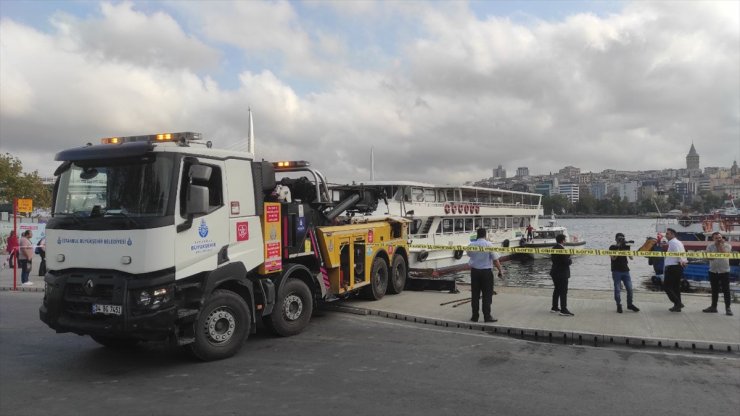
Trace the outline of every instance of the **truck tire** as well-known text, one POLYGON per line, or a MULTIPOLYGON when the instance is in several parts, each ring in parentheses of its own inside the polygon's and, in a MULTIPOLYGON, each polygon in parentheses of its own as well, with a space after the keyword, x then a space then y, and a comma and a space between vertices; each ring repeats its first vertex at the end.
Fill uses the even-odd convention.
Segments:
POLYGON ((392 261, 390 281, 387 290, 389 294, 398 294, 402 292, 405 286, 408 271, 407 264, 404 257, 398 254, 395 254, 392 261))
POLYGON ((206 301, 194 324, 194 342, 188 345, 190 352, 199 359, 205 361, 217 360, 231 357, 239 351, 251 331, 251 313, 244 299, 235 293, 227 290, 216 290, 206 301))
POLYGON ((389 272, 387 263, 382 258, 376 257, 373 262, 371 272, 371 284, 362 289, 364 297, 373 300, 380 300, 385 294, 388 286, 389 276, 389 272))
POLYGON ((99 344, 108 348, 115 349, 125 349, 134 347, 141 341, 133 338, 120 338, 107 336, 91 335, 92 339, 99 344))
POLYGON ((313 300, 311 292, 306 283, 299 279, 294 278, 290 278, 280 286, 273 313, 265 317, 263 321, 266 327, 276 334, 282 336, 290 336, 295 335, 303 331, 309 322, 313 311, 313 300))

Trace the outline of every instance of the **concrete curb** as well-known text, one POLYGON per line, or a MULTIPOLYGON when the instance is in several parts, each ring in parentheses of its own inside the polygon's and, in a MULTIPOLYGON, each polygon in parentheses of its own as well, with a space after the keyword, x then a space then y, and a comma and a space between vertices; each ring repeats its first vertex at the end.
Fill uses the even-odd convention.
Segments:
POLYGON ((32 286, 24 286, 18 285, 17 289, 15 290, 11 287, 6 287, 4 286, 0 287, 0 291, 9 291, 14 292, 12 291, 23 292, 44 292, 44 288, 45 287, 36 285, 32 286))
POLYGON ((734 354, 740 353, 740 344, 721 342, 656 338, 567 331, 556 331, 538 328, 532 328, 514 327, 502 325, 455 321, 391 312, 341 305, 327 305, 323 309, 331 311, 361 315, 373 315, 385 318, 448 328, 478 331, 520 339, 566 345, 582 345, 598 347, 605 346, 614 346, 634 348, 647 348, 691 352, 718 352, 734 354))

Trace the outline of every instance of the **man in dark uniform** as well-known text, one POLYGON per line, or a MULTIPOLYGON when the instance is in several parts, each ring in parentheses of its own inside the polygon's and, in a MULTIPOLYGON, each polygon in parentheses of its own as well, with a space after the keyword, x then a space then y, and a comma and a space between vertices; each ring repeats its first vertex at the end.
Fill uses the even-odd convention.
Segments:
MULTIPOLYGON (((552 265, 550 273, 554 286, 551 313, 558 313, 562 316, 575 316, 567 309, 567 302, 568 280, 570 276, 570 267, 572 261, 569 254, 551 254, 552 265), (560 304, 558 309, 558 299, 560 304)), ((567 239, 563 234, 556 235, 556 245, 551 248, 561 250, 565 249, 562 243, 567 239)))

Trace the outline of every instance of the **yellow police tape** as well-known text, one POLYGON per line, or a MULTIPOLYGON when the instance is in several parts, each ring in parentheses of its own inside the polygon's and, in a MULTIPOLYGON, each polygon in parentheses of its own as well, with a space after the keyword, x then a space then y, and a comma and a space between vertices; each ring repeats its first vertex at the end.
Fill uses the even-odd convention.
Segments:
POLYGON ((560 254, 579 255, 602 256, 622 256, 645 257, 683 257, 713 259, 719 259, 723 258, 732 259, 740 259, 740 252, 722 253, 699 251, 701 252, 684 252, 640 251, 618 250, 584 249, 563 249, 541 248, 513 247, 484 247, 457 245, 453 246, 445 245, 415 244, 409 244, 409 248, 415 248, 427 250, 477 251, 482 252, 537 254, 560 254))

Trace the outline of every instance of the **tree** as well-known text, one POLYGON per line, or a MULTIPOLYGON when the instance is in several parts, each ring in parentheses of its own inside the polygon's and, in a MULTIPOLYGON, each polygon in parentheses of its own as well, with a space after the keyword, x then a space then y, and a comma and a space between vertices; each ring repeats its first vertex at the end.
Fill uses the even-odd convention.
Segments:
POLYGON ((593 214, 596 210, 596 201, 594 197, 589 194, 585 194, 580 196, 579 200, 574 204, 574 209, 576 213, 581 214, 593 214))
POLYGON ((566 212, 570 212, 571 205, 566 196, 561 194, 554 194, 556 195, 544 196, 542 200, 543 210, 546 216, 552 213, 558 214, 562 214, 566 212))
POLYGON ((49 208, 51 205, 51 191, 48 186, 44 185, 36 170, 31 173, 24 173, 21 161, 16 157, 8 153, 0 155, 0 202, 5 203, 12 203, 14 198, 29 198, 33 200, 35 208, 49 208))

